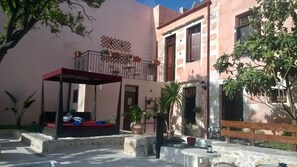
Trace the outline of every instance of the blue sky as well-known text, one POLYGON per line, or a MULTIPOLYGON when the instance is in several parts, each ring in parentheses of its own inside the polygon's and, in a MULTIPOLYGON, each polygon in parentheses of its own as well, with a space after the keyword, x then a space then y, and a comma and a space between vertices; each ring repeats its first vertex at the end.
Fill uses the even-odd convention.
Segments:
POLYGON ((190 9, 193 4, 195 1, 199 2, 199 0, 136 0, 141 3, 142 3, 151 7, 153 7, 159 4, 168 8, 172 9, 176 11, 178 11, 178 9, 182 6, 188 9, 190 9))

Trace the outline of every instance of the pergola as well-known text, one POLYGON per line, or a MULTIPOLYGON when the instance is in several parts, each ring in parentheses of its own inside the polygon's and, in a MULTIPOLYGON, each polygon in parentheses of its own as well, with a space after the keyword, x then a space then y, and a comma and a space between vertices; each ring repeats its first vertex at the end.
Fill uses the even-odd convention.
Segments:
MULTIPOLYGON (((59 82, 59 99, 58 110, 55 114, 55 128, 53 132, 52 133, 56 138, 59 137, 63 136, 64 138, 68 133, 69 137, 74 135, 70 132, 66 132, 64 128, 63 127, 63 117, 65 113, 63 107, 63 95, 64 97, 63 90, 63 83, 73 83, 80 84, 95 85, 95 113, 96 111, 96 85, 106 84, 111 83, 120 82, 120 87, 118 101, 117 111, 115 123, 116 125, 116 132, 119 133, 120 123, 120 107, 121 101, 122 77, 118 76, 109 75, 90 72, 85 71, 81 71, 70 69, 65 68, 62 68, 58 69, 43 75, 42 85, 41 114, 41 121, 42 123, 42 119, 45 115, 44 94, 44 81, 52 81, 59 82)), ((109 134, 111 133, 106 133, 109 134)))

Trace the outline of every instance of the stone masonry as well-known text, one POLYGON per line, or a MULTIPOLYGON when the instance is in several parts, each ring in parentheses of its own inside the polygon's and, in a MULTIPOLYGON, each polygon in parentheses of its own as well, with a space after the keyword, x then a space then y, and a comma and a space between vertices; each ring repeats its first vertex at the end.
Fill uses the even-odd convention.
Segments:
POLYGON ((54 152, 57 150, 68 148, 82 148, 87 149, 85 148, 104 147, 109 147, 122 149, 123 148, 124 140, 125 137, 132 136, 130 135, 122 135, 100 136, 93 137, 67 138, 59 138, 55 140, 48 136, 38 133, 23 133, 21 137, 22 142, 26 143, 26 144, 30 145, 31 149, 38 153, 49 152, 54 152))

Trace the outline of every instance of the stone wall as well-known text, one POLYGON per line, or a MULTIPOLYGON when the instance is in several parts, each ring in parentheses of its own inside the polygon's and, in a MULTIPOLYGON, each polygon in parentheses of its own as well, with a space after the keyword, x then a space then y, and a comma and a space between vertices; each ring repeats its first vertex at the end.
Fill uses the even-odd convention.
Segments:
MULTIPOLYGON (((239 144, 233 144, 217 141, 212 141, 213 151, 220 153, 220 157, 214 158, 210 161, 203 159, 202 160, 189 156, 189 158, 186 157, 189 164, 189 166, 197 166, 198 161, 200 166, 206 166, 210 163, 216 166, 219 162, 221 163, 223 162, 227 164, 232 164, 237 167, 254 167, 261 164, 269 164, 276 165, 281 162, 289 165, 287 167, 297 167, 297 152, 279 150, 275 149, 264 148, 252 146, 248 146, 239 144)), ((161 148, 160 159, 174 163, 183 164, 185 159, 184 155, 180 151, 185 148, 179 148, 163 146, 161 148)))
POLYGON ((237 144, 231 144, 220 142, 221 143, 216 143, 213 145, 213 149, 221 154, 221 156, 218 160, 221 162, 226 162, 236 164, 237 166, 244 167, 253 167, 260 164, 273 164, 284 163, 288 164, 289 167, 297 167, 297 152, 278 150, 279 149, 274 149, 264 148, 252 146, 248 146, 237 144))
POLYGON ((31 149, 38 153, 49 152, 54 152, 61 149, 72 148, 82 148, 84 149, 98 147, 103 147, 116 148, 123 149, 124 139, 125 137, 132 136, 130 135, 121 135, 101 136, 91 137, 69 138, 59 138, 55 140, 48 136, 38 133, 23 133, 21 137, 22 142, 27 143, 25 144, 30 145, 31 149))
POLYGON ((124 151, 136 157, 143 157, 148 156, 153 154, 153 144, 156 140, 156 138, 155 136, 147 135, 141 135, 139 136, 125 137, 124 144, 124 151))
POLYGON ((27 132, 27 131, 20 129, 16 130, 18 129, 1 129, 0 132, 0 136, 2 136, 11 137, 15 139, 19 139, 22 133, 27 132))

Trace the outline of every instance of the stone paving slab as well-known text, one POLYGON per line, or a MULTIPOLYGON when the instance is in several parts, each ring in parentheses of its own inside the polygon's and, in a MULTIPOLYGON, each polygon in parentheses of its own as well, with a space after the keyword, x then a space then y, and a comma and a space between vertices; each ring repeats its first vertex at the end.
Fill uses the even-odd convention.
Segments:
POLYGON ((63 167, 102 167, 140 167, 144 166, 165 167, 181 167, 182 165, 175 164, 167 162, 157 159, 154 157, 136 158, 130 155, 125 153, 122 149, 112 148, 99 148, 85 149, 81 148, 77 149, 74 148, 70 149, 63 149, 53 153, 36 153, 30 150, 29 146, 24 145, 20 140, 9 138, 0 137, 0 144, 2 145, 2 149, 0 159, 0 167, 21 167, 25 166, 32 165, 42 162, 46 162, 54 160, 62 164, 63 167))

